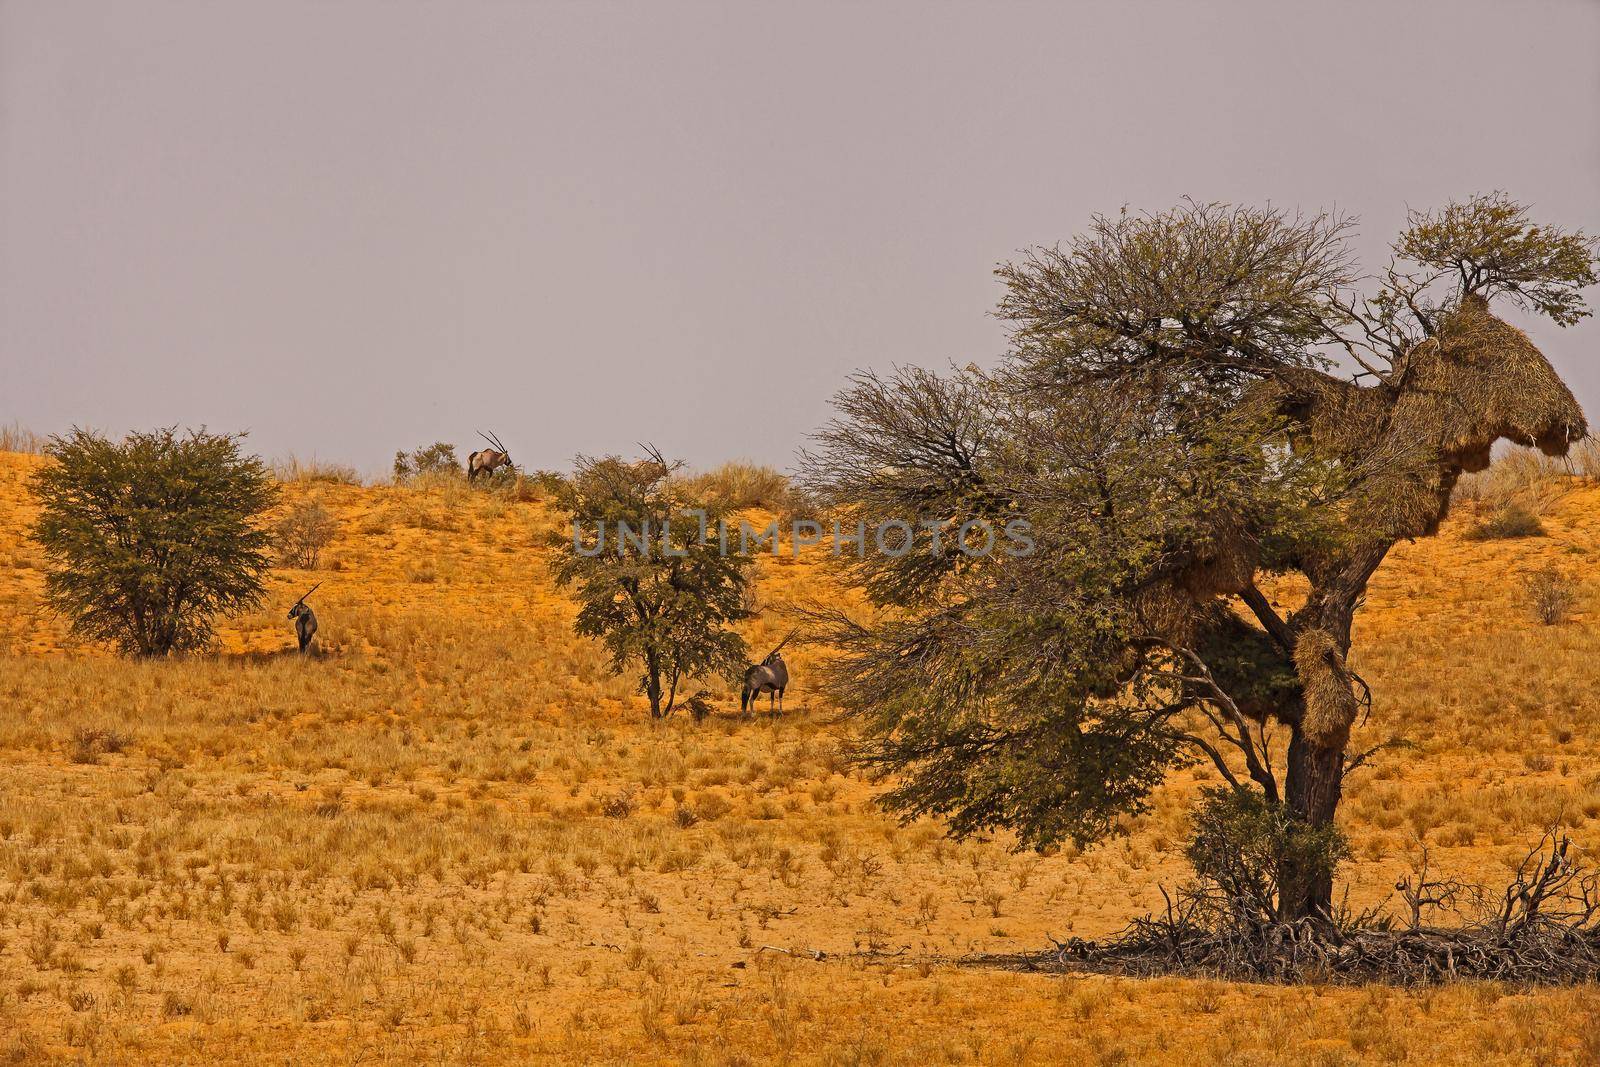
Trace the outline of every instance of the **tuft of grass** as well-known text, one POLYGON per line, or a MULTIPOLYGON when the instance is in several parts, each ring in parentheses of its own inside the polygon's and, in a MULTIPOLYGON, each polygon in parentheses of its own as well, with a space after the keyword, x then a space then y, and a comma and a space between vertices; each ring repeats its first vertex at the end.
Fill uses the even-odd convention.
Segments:
POLYGON ((633 815, 637 807, 637 800, 635 792, 631 787, 626 787, 602 800, 600 807, 601 814, 608 818, 617 819, 627 819, 633 815))
POLYGON ((320 460, 313 456, 305 460, 292 454, 284 459, 274 462, 271 466, 272 473, 282 483, 323 483, 356 486, 363 486, 363 479, 353 466, 320 460))
POLYGON ((79 727, 72 731, 69 748, 69 759, 76 764, 89 765, 98 764, 102 755, 124 752, 129 742, 128 738, 118 731, 101 728, 79 727))
POLYGON ((682 483, 695 497, 708 499, 736 511, 759 508, 781 515, 798 514, 807 510, 809 502, 784 474, 770 467, 746 462, 731 462, 706 472, 682 476, 682 483))
POLYGON ((1572 482, 1572 476, 1586 455, 1591 460, 1600 459, 1593 446, 1586 442, 1574 451, 1573 462, 1547 456, 1535 449, 1523 447, 1512 447, 1499 456, 1486 470, 1463 474, 1451 494, 1454 501, 1475 503, 1493 511, 1518 506, 1536 513, 1542 513, 1572 482))
POLYGON ((15 422, 8 425, 0 426, 0 452, 7 452, 31 454, 41 454, 47 439, 15 422))

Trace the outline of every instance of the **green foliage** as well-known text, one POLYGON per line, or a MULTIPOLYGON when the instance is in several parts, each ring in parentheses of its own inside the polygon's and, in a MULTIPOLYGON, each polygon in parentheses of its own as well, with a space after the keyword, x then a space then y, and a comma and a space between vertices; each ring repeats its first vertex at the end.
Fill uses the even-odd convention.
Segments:
MULTIPOLYGON (((1190 752, 1189 692, 1172 678, 1175 652, 1160 636, 1174 603, 1159 590, 1187 573, 1232 568, 1229 557, 1245 551, 1250 561, 1276 566, 1274 538, 1289 529, 1326 537, 1327 520, 1313 513, 1337 497, 1331 473, 1314 459, 1271 446, 1279 424, 1241 412, 1181 413, 1163 396, 1096 384, 1027 391, 968 372, 953 379, 907 370, 887 379, 863 375, 839 401, 844 417, 817 436, 822 448, 806 457, 807 483, 833 503, 873 522, 890 515, 934 520, 945 529, 979 516, 1000 527, 1025 519, 1036 546, 1033 554, 933 555, 924 540, 912 554, 850 560, 873 600, 890 613, 872 628, 823 612, 813 622, 842 653, 826 670, 828 691, 862 726, 857 758, 897 779, 883 801, 906 816, 943 815, 956 835, 1008 827, 1025 847, 1043 848, 1067 838, 1083 843, 1105 835, 1123 814, 1145 810, 1149 791, 1190 752)), ((1257 640, 1250 669, 1293 695, 1293 669, 1281 649, 1257 640)), ((1208 617, 1192 620, 1202 635, 1220 625, 1208 617)))
POLYGON ((1185 852, 1205 888, 1219 895, 1231 918, 1248 922, 1274 922, 1285 918, 1283 902, 1303 898, 1305 886, 1328 880, 1348 854, 1347 842, 1334 824, 1313 826, 1295 817, 1284 805, 1272 803, 1254 790, 1221 787, 1205 789, 1194 816, 1194 830, 1185 852))
POLYGON ((641 670, 640 690, 649 698, 653 718, 672 713, 680 684, 690 678, 733 674, 745 665, 746 647, 731 625, 749 616, 744 607, 748 561, 730 551, 725 555, 716 534, 718 521, 729 514, 723 505, 691 496, 673 476, 677 468, 655 454, 634 464, 617 458, 581 458, 561 501, 575 526, 563 542, 556 583, 575 590, 580 608, 574 629, 580 634, 600 639, 611 654, 611 667, 618 675, 633 667, 641 670), (699 519, 688 510, 703 511, 709 534, 702 540, 699 519), (620 535, 624 525, 632 536, 620 535))
POLYGON ((260 523, 279 493, 259 458, 240 455, 240 436, 163 429, 130 435, 119 444, 84 429, 50 439, 45 453, 55 461, 37 472, 32 485, 42 508, 33 532, 49 559, 45 586, 49 603, 70 618, 75 634, 113 642, 125 653, 151 657, 205 647, 212 638, 214 617, 255 606, 264 594, 263 578, 269 567, 269 535, 260 523))
POLYGON ((393 466, 394 478, 397 484, 406 484, 420 476, 437 475, 459 475, 463 469, 452 444, 436 441, 434 444, 416 449, 410 452, 397 451, 393 466))
POLYGON ((1467 540, 1482 541, 1544 536, 1546 532, 1539 517, 1522 505, 1510 504, 1497 509, 1488 517, 1469 528, 1463 535, 1467 540))
POLYGON ((1188 202, 1166 212, 1095 217, 1088 231, 1065 246, 1031 250, 1021 262, 1004 265, 997 272, 1007 287, 998 313, 1012 323, 1019 348, 1030 349, 1047 373, 1072 372, 1085 367, 1102 376, 1162 366, 1198 369, 1213 383, 1288 365, 1318 365, 1314 346, 1329 340, 1341 319, 1331 295, 1354 279, 1343 240, 1353 223, 1336 215, 1290 216, 1276 209, 1188 202))
POLYGON ((1458 298, 1475 293, 1487 299, 1506 294, 1522 308, 1546 315, 1561 326, 1570 325, 1591 314, 1580 291, 1597 282, 1597 240, 1581 231, 1569 232, 1532 222, 1526 207, 1498 192, 1448 204, 1439 211, 1410 213, 1407 229, 1394 246, 1398 257, 1454 279, 1458 298))
POLYGON ((523 477, 536 499, 558 499, 570 489, 570 481, 567 476, 559 472, 541 469, 526 473, 523 477))

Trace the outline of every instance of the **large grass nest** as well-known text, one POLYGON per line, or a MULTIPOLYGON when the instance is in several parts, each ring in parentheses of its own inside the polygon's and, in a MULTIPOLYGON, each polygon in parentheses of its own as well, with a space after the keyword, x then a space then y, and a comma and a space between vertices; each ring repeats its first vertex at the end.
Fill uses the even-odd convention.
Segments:
POLYGON ((1426 864, 1396 886, 1405 905, 1405 916, 1370 913, 1281 922, 1264 920, 1256 903, 1225 900, 1201 888, 1167 896, 1166 913, 1137 919, 1117 936, 1098 942, 1073 938, 1045 952, 968 961, 1020 971, 1086 971, 1143 977, 1179 975, 1254 982, 1422 985, 1464 980, 1497 981, 1526 986, 1578 984, 1600 980, 1600 876, 1569 861, 1569 839, 1552 830, 1520 866, 1514 880, 1497 896, 1461 882, 1429 880, 1426 864), (1458 910, 1473 906, 1479 914, 1457 926, 1428 925, 1421 920, 1430 909, 1458 910))
POLYGON ((1448 506, 1449 494, 1461 473, 1486 469, 1494 443, 1503 438, 1559 457, 1588 432, 1582 410, 1568 387, 1523 332, 1492 314, 1483 298, 1473 295, 1440 317, 1438 332, 1407 350, 1385 382, 1365 387, 1309 368, 1286 368, 1253 394, 1251 402, 1264 404, 1298 425, 1295 436, 1344 464, 1367 489, 1352 507, 1351 526, 1387 538, 1432 535, 1448 506))

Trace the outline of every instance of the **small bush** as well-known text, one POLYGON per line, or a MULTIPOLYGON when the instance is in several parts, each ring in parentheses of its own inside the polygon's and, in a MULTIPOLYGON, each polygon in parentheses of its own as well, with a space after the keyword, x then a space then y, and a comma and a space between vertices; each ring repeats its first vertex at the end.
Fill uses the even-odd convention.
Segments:
POLYGON ((317 500, 305 500, 294 505, 275 527, 275 537, 279 560, 282 565, 304 569, 315 569, 319 566, 322 550, 332 541, 337 529, 333 516, 317 500))
POLYGON ((603 799, 600 806, 601 813, 606 817, 616 819, 625 819, 631 817, 636 810, 637 804, 634 792, 630 789, 624 789, 603 799))
POLYGON ((1524 581, 1524 590, 1535 618, 1544 625, 1555 625, 1565 621, 1569 615, 1576 598, 1575 584, 1554 568, 1547 566, 1527 576, 1524 581))
POLYGON ((523 493, 524 479, 520 471, 510 466, 502 466, 491 472, 480 474, 472 484, 473 489, 480 492, 489 492, 502 494, 517 499, 526 499, 523 493))
POLYGON ((1480 541, 1544 536, 1546 532, 1539 517, 1527 508, 1520 505, 1507 505, 1499 509, 1467 530, 1464 536, 1467 540, 1480 541))
POLYGON ((547 470, 537 470, 523 475, 523 482, 531 491, 533 499, 552 501, 560 499, 562 494, 570 484, 568 477, 559 472, 547 470))
POLYGON ((1194 831, 1185 853, 1205 889, 1214 895, 1231 920, 1254 923, 1278 921, 1282 899, 1299 895, 1293 891, 1306 880, 1331 877, 1338 864, 1349 855, 1347 844, 1336 826, 1313 827, 1297 819, 1286 806, 1269 802, 1262 794, 1251 790, 1215 787, 1204 790, 1194 817, 1194 831))
POLYGON ((702 723, 712 712, 712 707, 709 701, 711 695, 708 690, 700 690, 683 701, 682 706, 687 712, 695 723, 702 723))
POLYGON ((410 484, 421 476, 462 476, 463 468, 452 443, 436 442, 431 445, 416 449, 410 452, 397 451, 393 465, 394 479, 397 484, 410 484))

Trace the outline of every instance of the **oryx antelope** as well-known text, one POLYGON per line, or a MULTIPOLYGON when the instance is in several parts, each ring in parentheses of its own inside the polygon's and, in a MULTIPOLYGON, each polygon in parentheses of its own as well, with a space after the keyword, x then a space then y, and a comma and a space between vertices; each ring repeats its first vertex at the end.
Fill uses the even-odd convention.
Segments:
POLYGON ((781 649, 796 635, 793 631, 758 664, 749 666, 744 673, 741 695, 741 713, 753 710, 753 703, 758 695, 765 693, 769 695, 769 711, 776 705, 777 711, 781 712, 783 695, 789 681, 789 676, 786 665, 781 655, 781 649))
POLYGON ((469 483, 473 482, 480 475, 491 475, 501 466, 514 466, 508 451, 495 435, 491 434, 486 435, 479 431, 480 435, 494 447, 469 453, 467 464, 467 472, 469 483))
POLYGON ((306 654, 309 644, 317 632, 318 626, 315 614, 305 602, 306 598, 320 586, 319 582, 300 598, 290 610, 287 617, 294 621, 300 655, 306 654))

